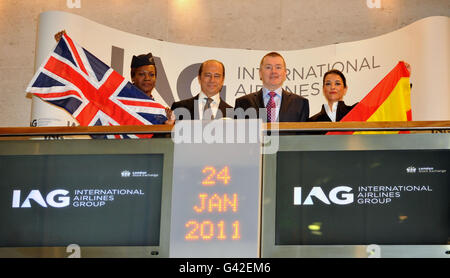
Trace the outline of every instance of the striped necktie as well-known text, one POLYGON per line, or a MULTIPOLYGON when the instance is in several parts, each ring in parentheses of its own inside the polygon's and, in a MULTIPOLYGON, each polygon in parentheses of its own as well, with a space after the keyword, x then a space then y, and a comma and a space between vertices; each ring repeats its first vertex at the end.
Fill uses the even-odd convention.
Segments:
POLYGON ((267 111, 267 122, 272 122, 276 121, 276 105, 274 100, 274 96, 277 94, 274 92, 269 92, 270 98, 268 102, 266 107, 267 111))
POLYGON ((205 107, 204 105, 203 116, 203 120, 213 120, 214 118, 211 107, 211 102, 212 104, 213 99, 208 97, 209 98, 205 98, 206 102, 205 107))

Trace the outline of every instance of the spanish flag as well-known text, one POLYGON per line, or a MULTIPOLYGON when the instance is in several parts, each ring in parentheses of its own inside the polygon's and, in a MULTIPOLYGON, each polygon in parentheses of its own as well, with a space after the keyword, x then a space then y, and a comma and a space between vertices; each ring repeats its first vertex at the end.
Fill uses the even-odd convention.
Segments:
MULTIPOLYGON (((393 70, 387 75, 341 120, 341 122, 360 121, 372 122, 383 121, 411 121, 412 119, 410 95, 411 93, 409 76, 410 78, 410 74, 405 65, 404 62, 399 62, 393 70)), ((344 134, 360 134, 399 133, 398 131, 378 132, 365 132, 328 132, 327 135, 344 134)))

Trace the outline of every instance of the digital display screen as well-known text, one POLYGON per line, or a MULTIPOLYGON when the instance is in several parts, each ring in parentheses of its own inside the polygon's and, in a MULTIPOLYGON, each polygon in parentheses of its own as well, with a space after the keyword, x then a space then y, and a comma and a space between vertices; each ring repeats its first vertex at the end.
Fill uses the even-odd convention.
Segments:
POLYGON ((195 257, 258 257, 258 252, 260 181, 260 147, 258 143, 246 144, 186 144, 175 144, 171 210, 170 243, 170 257, 178 258, 195 257))
POLYGON ((0 217, 1 221, 0 238, 0 247, 46 247, 67 246, 72 243, 82 246, 158 246, 160 237, 161 203, 163 164, 164 154, 103 154, 101 155, 10 155, 0 156, 0 217))
MULTIPOLYGON (((238 213, 239 209, 239 193, 222 193, 216 186, 228 187, 232 179, 229 165, 225 166, 218 172, 214 166, 204 166, 201 172, 205 175, 201 182, 203 191, 197 195, 198 199, 192 209, 196 214, 201 215, 232 214, 238 213), (207 189, 217 191, 210 193, 206 193, 207 189)), ((223 218, 213 222, 212 218, 201 221, 191 219, 185 223, 186 231, 185 240, 190 241, 194 241, 225 240, 229 239, 234 240, 240 240, 240 220, 227 221, 223 218)))
POLYGON ((378 150, 372 151, 283 151, 277 153, 276 186, 276 212, 275 245, 360 245, 377 244, 392 245, 449 244, 449 190, 450 150, 378 150))

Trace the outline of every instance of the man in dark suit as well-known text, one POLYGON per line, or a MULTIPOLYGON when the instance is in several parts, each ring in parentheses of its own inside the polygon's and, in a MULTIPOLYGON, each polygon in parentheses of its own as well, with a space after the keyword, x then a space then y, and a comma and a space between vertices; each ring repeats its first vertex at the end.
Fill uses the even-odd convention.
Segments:
POLYGON ((260 64, 259 74, 263 84, 263 88, 256 92, 238 98, 235 102, 235 114, 238 119, 247 117, 252 118, 260 118, 267 122, 304 122, 308 120, 309 114, 309 104, 308 100, 298 95, 286 91, 281 87, 286 79, 286 64, 283 57, 278 52, 270 52, 263 57, 260 64), (241 108, 246 112, 243 114, 242 110, 237 108, 241 108))
POLYGON ((232 107, 220 98, 219 92, 221 91, 224 82, 225 74, 224 66, 221 62, 214 60, 207 60, 199 67, 198 80, 202 91, 194 97, 176 102, 173 103, 171 109, 175 114, 177 120, 183 119, 190 120, 209 120, 222 118, 227 116, 227 108, 229 112, 233 112, 232 107))

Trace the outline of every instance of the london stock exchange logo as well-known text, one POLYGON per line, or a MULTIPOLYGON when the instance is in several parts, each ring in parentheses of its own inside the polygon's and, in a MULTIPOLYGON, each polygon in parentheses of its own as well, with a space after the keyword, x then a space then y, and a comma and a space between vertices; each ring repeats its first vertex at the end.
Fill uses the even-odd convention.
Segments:
POLYGON ((407 168, 406 171, 406 172, 411 174, 412 173, 416 173, 417 169, 416 167, 412 166, 411 166, 407 168))
POLYGON ((149 171, 145 170, 131 170, 133 171, 127 170, 123 170, 120 172, 120 176, 123 178, 138 177, 148 177, 155 178, 159 177, 159 174, 157 173, 153 173, 149 171))
POLYGON ((445 169, 435 169, 435 167, 429 166, 418 167, 412 166, 408 166, 410 167, 406 168, 406 172, 409 174, 414 174, 418 173, 422 174, 426 173, 431 174, 443 174, 447 173, 447 170, 445 169))
POLYGON ((123 170, 121 173, 121 177, 125 177, 123 178, 130 177, 131 176, 131 172, 127 170, 123 170))

